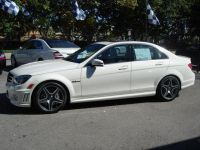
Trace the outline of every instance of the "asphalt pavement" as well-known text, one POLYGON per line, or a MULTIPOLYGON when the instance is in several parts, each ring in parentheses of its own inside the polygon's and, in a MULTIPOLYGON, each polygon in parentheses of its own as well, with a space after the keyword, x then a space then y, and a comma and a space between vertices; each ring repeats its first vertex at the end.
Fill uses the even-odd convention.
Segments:
POLYGON ((171 102, 160 102, 153 97, 143 98, 125 99, 113 101, 94 102, 88 103, 72 104, 63 110, 55 114, 39 114, 32 109, 18 108, 11 105, 5 95, 5 87, 6 77, 8 69, 0 76, 0 150, 83 150, 133 150, 150 149, 175 150, 179 149, 184 150, 188 149, 190 150, 194 149, 199 150, 200 148, 200 74, 197 75, 195 85, 181 91, 180 96, 171 102))

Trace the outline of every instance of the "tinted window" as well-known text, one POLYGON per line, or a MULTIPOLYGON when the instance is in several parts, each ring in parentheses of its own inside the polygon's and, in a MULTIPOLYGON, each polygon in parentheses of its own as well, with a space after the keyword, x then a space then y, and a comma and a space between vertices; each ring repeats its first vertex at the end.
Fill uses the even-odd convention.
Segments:
POLYGON ((73 43, 69 41, 63 40, 45 40, 46 42, 49 46, 49 47, 54 48, 80 48, 78 46, 73 43))
POLYGON ((128 46, 126 45, 122 45, 120 46, 115 46, 108 49, 104 51, 100 54, 97 57, 97 59, 103 60, 105 64, 116 63, 129 61, 130 60, 129 57, 130 56, 129 53, 128 46))
POLYGON ((22 47, 22 49, 26 49, 24 50, 30 49, 34 49, 34 46, 32 41, 29 41, 25 43, 22 47))
POLYGON ((32 41, 32 49, 43 49, 42 44, 40 41, 32 41))
POLYGON ((87 46, 87 47, 77 51, 65 59, 65 60, 73 62, 80 63, 84 61, 90 57, 94 54, 99 50, 105 46, 106 45, 98 44, 94 44, 87 46))
POLYGON ((151 46, 147 45, 135 44, 132 49, 133 50, 134 58, 137 61, 154 60, 159 59, 167 59, 167 56, 166 55, 155 48, 151 46))

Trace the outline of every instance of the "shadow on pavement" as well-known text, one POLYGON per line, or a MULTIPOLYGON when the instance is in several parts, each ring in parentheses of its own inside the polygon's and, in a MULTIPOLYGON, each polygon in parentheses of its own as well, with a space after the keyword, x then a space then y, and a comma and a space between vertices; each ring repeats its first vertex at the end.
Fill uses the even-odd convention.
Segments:
MULTIPOLYGON (((139 98, 129 99, 113 100, 105 101, 91 102, 87 102, 81 103, 71 104, 65 107, 62 111, 78 109, 96 108, 101 107, 117 106, 122 105, 134 104, 141 103, 151 103, 160 102, 154 97, 149 97, 147 98, 139 98)), ((7 98, 5 93, 0 93, 0 114, 8 114, 12 115, 19 114, 23 114, 27 115, 32 114, 38 115, 36 114, 42 114, 40 113, 39 113, 35 110, 31 108, 24 108, 16 107, 11 104, 7 98)))
POLYGON ((10 64, 9 66, 5 66, 7 67, 3 69, 5 72, 9 72, 10 70, 14 69, 10 64))
POLYGON ((149 149, 152 150, 200 150, 200 137, 196 137, 198 138, 194 138, 192 139, 186 140, 171 144, 163 146, 162 146, 155 148, 149 149))
POLYGON ((143 98, 133 98, 125 99, 111 100, 103 101, 91 102, 87 102, 77 103, 71 104, 66 107, 67 110, 77 109, 92 108, 105 107, 112 106, 116 106, 132 104, 143 103, 153 103, 160 102, 157 98, 153 97, 147 97, 143 98))
POLYGON ((0 93, 0 114, 10 114, 10 115, 14 114, 12 115, 17 114, 37 114, 37 112, 34 112, 32 109, 28 108, 22 108, 16 107, 10 104, 9 100, 7 98, 5 93, 0 93))

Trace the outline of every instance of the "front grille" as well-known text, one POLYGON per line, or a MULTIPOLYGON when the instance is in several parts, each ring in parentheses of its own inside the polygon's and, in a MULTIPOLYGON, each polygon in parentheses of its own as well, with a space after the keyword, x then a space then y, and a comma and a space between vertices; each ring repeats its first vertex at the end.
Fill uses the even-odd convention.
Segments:
POLYGON ((14 75, 9 72, 8 76, 7 77, 7 82, 10 83, 13 81, 14 75))

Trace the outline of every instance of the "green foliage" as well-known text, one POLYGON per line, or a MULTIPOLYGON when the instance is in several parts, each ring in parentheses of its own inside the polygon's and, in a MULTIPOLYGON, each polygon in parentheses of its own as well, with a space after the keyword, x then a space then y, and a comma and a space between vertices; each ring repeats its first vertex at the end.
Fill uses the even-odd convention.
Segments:
POLYGON ((120 36, 127 36, 128 29, 132 29, 132 38, 136 40, 146 40, 146 27, 148 27, 148 35, 150 38, 155 40, 160 39, 168 39, 176 41, 185 40, 200 36, 200 0, 149 0, 149 2, 160 21, 161 25, 159 26, 147 25, 146 6, 146 0, 82 0, 78 0, 79 6, 88 13, 85 21, 77 21, 72 13, 72 9, 70 5, 70 1, 61 0, 57 1, 50 0, 14 0, 19 5, 20 9, 24 6, 27 8, 31 15, 31 17, 26 17, 21 12, 15 17, 0 10, 0 35, 3 35, 11 39, 18 39, 26 33, 32 30, 38 30, 43 37, 54 36, 55 32, 61 32, 67 39, 75 39, 79 37, 84 40, 91 41, 94 36, 100 37, 102 40, 120 36), (49 34, 49 30, 53 31, 53 34, 49 34), (96 21, 97 16, 101 19, 96 21))

